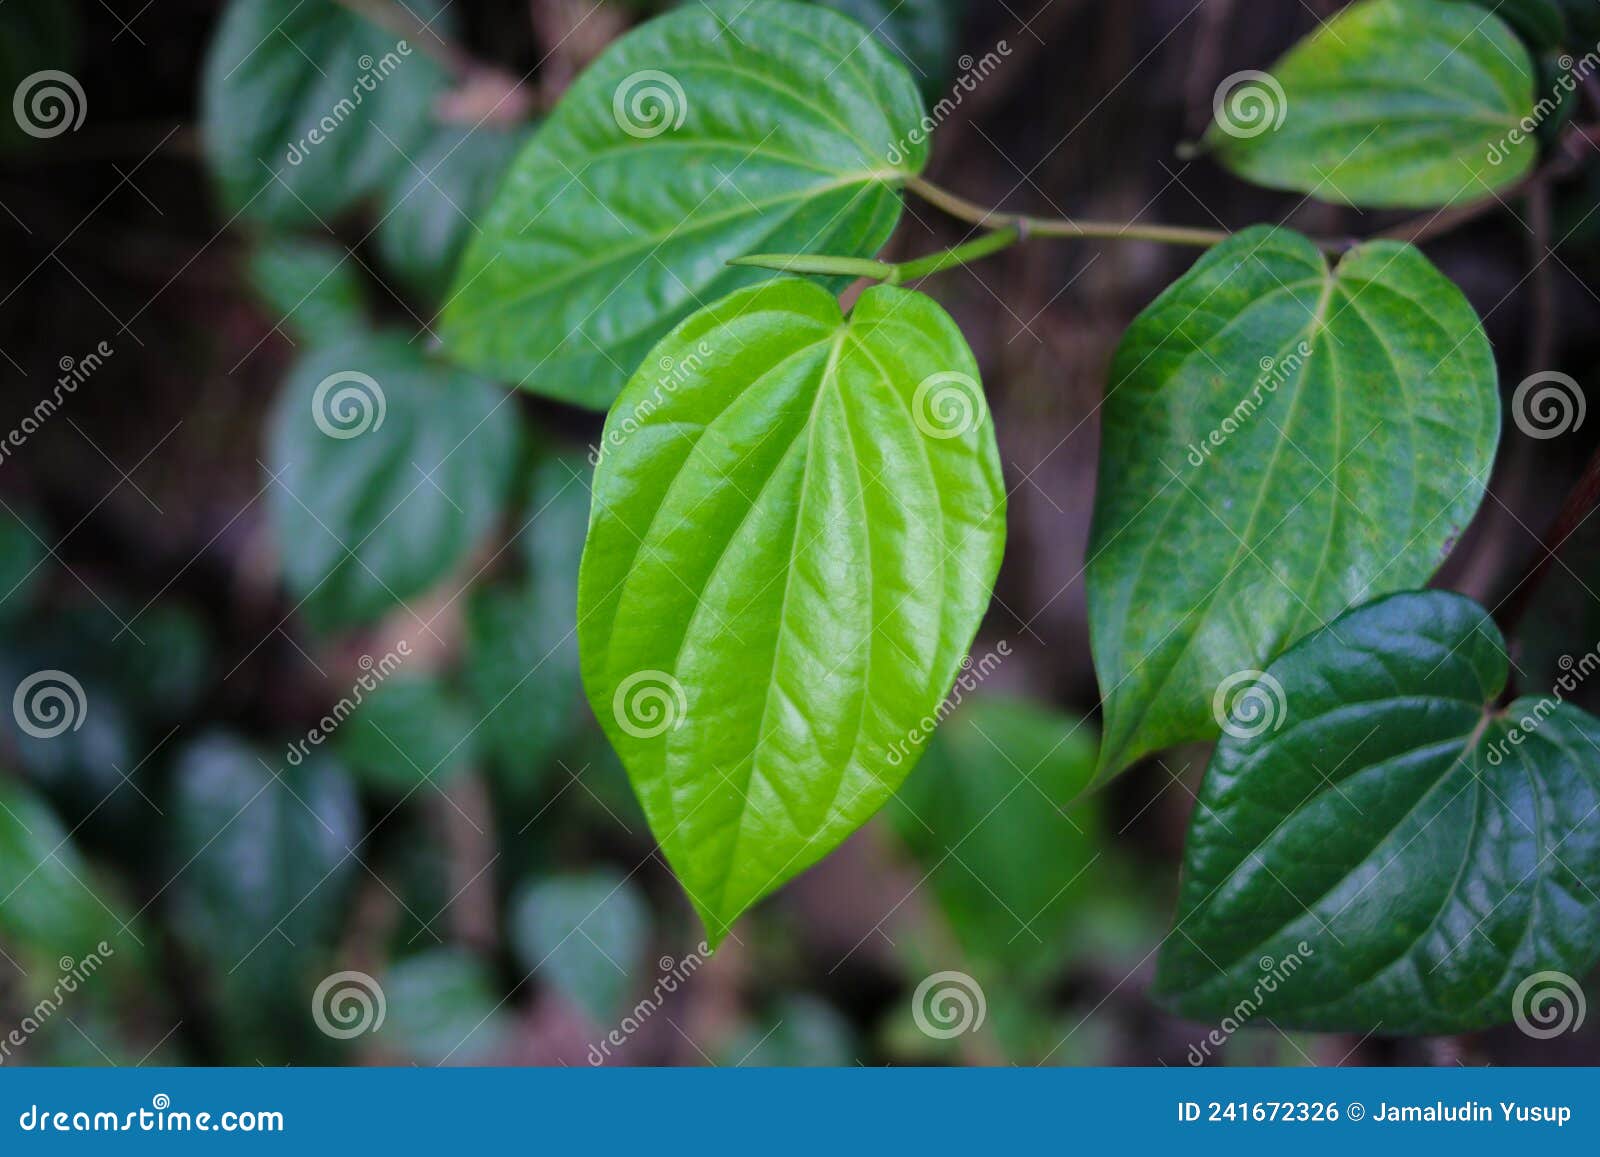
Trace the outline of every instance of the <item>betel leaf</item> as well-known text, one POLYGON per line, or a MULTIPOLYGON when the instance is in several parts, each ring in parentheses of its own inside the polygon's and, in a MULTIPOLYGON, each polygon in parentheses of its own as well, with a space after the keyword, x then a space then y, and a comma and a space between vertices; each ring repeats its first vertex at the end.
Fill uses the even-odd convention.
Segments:
POLYGON ((452 125, 439 128, 396 177, 387 192, 374 240, 385 265, 428 301, 442 300, 467 239, 480 231, 477 223, 492 199, 500 181, 527 134, 489 127, 452 125))
POLYGON ((22 956, 29 966, 54 977, 63 959, 81 960, 92 953, 106 956, 122 954, 130 964, 144 956, 140 942, 147 936, 116 891, 83 860, 72 835, 43 800, 9 778, 0 778, 0 933, 12 953, 22 956))
POLYGON ((1437 0, 1361 0, 1322 25, 1265 74, 1237 74, 1217 92, 1217 116, 1205 141, 1228 170, 1257 184, 1309 194, 1325 201, 1376 207, 1433 207, 1486 197, 1521 178, 1536 161, 1537 145, 1522 123, 1534 114, 1534 68, 1527 49, 1497 16, 1469 6, 1437 0))
POLYGON ((1333 269, 1309 240, 1289 231, 1254 227, 1214 247, 1136 319, 1117 350, 1104 415, 1103 450, 1087 577, 1093 653, 1105 703, 1101 779, 1145 754, 1182 741, 1212 739, 1220 727, 1216 702, 1295 639, 1376 592, 1422 585, 1468 523, 1481 499, 1500 428, 1495 365, 1488 341, 1466 297, 1413 247, 1381 241, 1355 247, 1333 269))
POLYGON ((386 1016, 375 1043, 384 1049, 423 1063, 460 1065, 485 1062, 500 1049, 511 1031, 490 970, 481 959, 458 947, 435 947, 395 963, 382 978, 386 1016))
MULTIPOLYGON (((432 104, 446 84, 443 71, 421 46, 376 25, 346 5, 325 0, 231 0, 205 62, 202 95, 204 148, 228 212, 277 225, 318 225, 355 202, 379 192, 402 168, 428 131, 432 104)), ((411 11, 420 20, 443 32, 450 20, 439 0, 409 0, 411 11)))
POLYGON ((1509 668, 1500 634, 1481 607, 1455 594, 1432 592, 1393 595, 1349 612, 1287 651, 1262 675, 1274 707, 1220 742, 1203 783, 1187 844, 1175 934, 1166 939, 1156 989, 1181 1014, 1204 1019, 1234 1014, 1244 998, 1279 1027, 1395 1034, 1456 1033, 1512 1019, 1528 978, 1552 971, 1582 977, 1596 960, 1600 934, 1600 901, 1592 887, 1600 872, 1600 720, 1553 699, 1523 699, 1494 711, 1509 668))
POLYGON ((643 979, 644 957, 650 933, 649 909, 635 882, 607 869, 547 878, 524 885, 512 900, 508 916, 511 942, 523 967, 575 1005, 597 1027, 607 1027, 621 1013, 630 990, 643 979))
POLYGON ((219 1034, 229 1057, 249 1063, 299 1055, 289 1025, 315 1032, 306 1011, 312 990, 327 968, 359 865, 359 813, 354 789, 338 764, 320 752, 295 765, 277 756, 272 763, 240 740, 213 732, 193 741, 176 756, 173 779, 172 833, 168 840, 171 916, 174 930, 192 958, 202 964, 196 984, 212 997, 226 1032, 219 1034))
POLYGON ((956 44, 967 0, 813 0, 815 2, 856 19, 893 50, 908 66, 922 91, 931 100, 937 99, 957 60, 956 44))
POLYGON ((1561 0, 1452 0, 1457 3, 1472 3, 1497 15, 1514 29, 1533 47, 1543 49, 1557 48, 1563 41, 1567 32, 1565 15, 1561 0))
POLYGON ((767 271, 726 266, 729 259, 756 251, 871 255, 887 240, 901 213, 899 186, 927 160, 920 96, 904 67, 859 24, 824 9, 782 1, 706 0, 654 19, 610 46, 574 84, 517 161, 464 259, 441 325, 447 345, 464 363, 552 397, 604 409, 653 344, 693 310, 741 286, 774 276, 767 271))
POLYGON ((1080 794, 1094 773, 1097 745, 1093 726, 1023 700, 984 696, 962 704, 941 726, 915 775, 910 776, 887 811, 903 841, 920 862, 944 915, 970 959, 994 962, 1020 970, 1059 969, 1064 928, 1094 881, 1085 875, 1100 853, 1097 800, 1063 806, 1080 794))
POLYGON ((581 693, 577 631, 577 580, 588 517, 590 468, 580 460, 558 456, 545 461, 535 470, 514 548, 525 567, 520 580, 506 587, 475 590, 467 612, 468 650, 465 678, 479 718, 481 739, 508 777, 520 783, 534 783, 582 714, 578 704, 581 693))
POLYGON ((387 680, 366 696, 337 733, 338 752, 363 782, 383 790, 408 796, 428 783, 442 788, 470 765, 476 753, 477 716, 469 712, 453 692, 435 677, 402 674, 387 680))
POLYGON ((346 340, 366 327, 367 303, 359 266, 339 245, 289 236, 274 236, 264 239, 249 258, 248 280, 272 315, 274 327, 283 327, 292 337, 321 344, 346 340))
POLYGON ((287 582, 310 622, 320 630, 371 620, 439 582, 483 536, 499 513, 511 483, 519 446, 516 410, 500 390, 465 373, 432 361, 397 334, 379 334, 316 349, 295 367, 276 404, 270 428, 270 512, 287 582))
POLYGON ((915 763, 987 606, 1003 546, 1005 496, 997 451, 973 356, 948 314, 924 295, 879 285, 864 292, 847 321, 832 296, 811 282, 785 280, 736 292, 688 320, 653 351, 610 412, 580 579, 579 632, 585 686, 596 714, 627 769, 654 832, 714 942, 742 911, 833 849, 882 805, 915 763))

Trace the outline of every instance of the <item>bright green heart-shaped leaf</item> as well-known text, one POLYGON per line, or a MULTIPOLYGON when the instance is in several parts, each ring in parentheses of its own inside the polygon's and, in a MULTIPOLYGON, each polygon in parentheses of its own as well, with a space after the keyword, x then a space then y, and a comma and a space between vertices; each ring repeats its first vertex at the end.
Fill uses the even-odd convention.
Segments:
MULTIPOLYGON (((429 130, 432 103, 444 89, 445 75, 423 47, 372 23, 346 5, 328 0, 232 0, 213 40, 205 66, 202 92, 204 148, 227 209, 251 219, 281 225, 319 225, 357 201, 376 193, 401 171, 429 130)), ((409 0, 410 13, 442 35, 450 19, 439 0, 409 0)))
POLYGON ((1267 668, 1253 688, 1260 711, 1235 713, 1206 773, 1189 835, 1176 929, 1162 950, 1156 989, 1178 1012, 1199 1019, 1240 1015, 1241 1004, 1281 1027, 1394 1034, 1456 1033, 1542 1013, 1533 1003, 1539 985, 1554 972, 1573 986, 1595 964, 1600 937, 1600 720, 1554 699, 1523 699, 1494 711, 1509 669, 1501 637, 1484 610, 1458 595, 1432 592, 1394 595, 1350 612, 1302 641, 1267 668))
POLYGON ((1528 51, 1498 17, 1470 6, 1436 0, 1361 0, 1322 25, 1276 64, 1270 73, 1242 72, 1229 77, 1216 92, 1216 118, 1205 141, 1228 170, 1257 184, 1309 194, 1325 201, 1377 207, 1430 207, 1483 198, 1517 181, 1536 161, 1537 144, 1533 137, 1535 73, 1528 51))
POLYGON ((458 360, 552 397, 604 409, 653 344, 692 311, 738 287, 773 276, 770 272, 726 266, 728 259, 759 251, 871 256, 888 238, 900 216, 899 186, 927 160, 921 100, 905 68, 860 25, 823 9, 796 3, 709 0, 663 15, 616 42, 578 79, 517 161, 464 259, 442 323, 445 340, 458 360))
POLYGON ((294 369, 277 402, 271 424, 269 512, 282 556, 284 576, 310 622, 320 630, 368 621, 428 589, 459 563, 498 517, 512 480, 519 444, 516 409, 502 392, 475 378, 429 360, 403 337, 382 333, 315 350, 294 369))
POLYGON ((482 126, 446 126, 436 130, 414 157, 396 176, 387 192, 374 240, 385 266, 428 301, 442 301, 463 248, 478 229, 477 223, 492 200, 505 173, 527 134, 482 126))
POLYGON ((1368 243, 1348 252, 1333 271, 1311 242, 1292 232, 1257 227, 1216 246, 1136 319, 1117 350, 1104 415, 1102 462, 1087 576, 1093 650, 1105 704, 1102 779, 1143 755, 1179 742, 1213 738, 1221 725, 1216 698, 1306 632, 1381 590, 1421 586, 1470 520, 1482 495, 1500 428, 1495 366, 1487 337, 1466 298, 1414 248, 1388 242, 1368 243))
POLYGON ((339 245, 290 236, 268 237, 251 255, 248 270, 249 280, 272 315, 273 326, 282 328, 293 336, 319 345, 348 340, 365 329, 367 313, 366 292, 357 262, 339 245))
POLYGON ((523 967, 575 1005, 596 1027, 608 1027, 619 1015, 632 988, 643 979, 644 955, 650 933, 650 911, 636 884, 614 872, 599 870, 553 877, 524 885, 512 900, 508 917, 512 944, 523 967))
POLYGON ((668 859, 716 941, 743 910, 833 849, 883 804, 914 764, 987 606, 1003 543, 1005 498, 997 452, 973 356, 949 316, 924 295, 881 286, 865 291, 848 320, 823 288, 792 279, 738 292, 693 316, 651 352, 608 418, 580 580, 579 629, 585 686, 596 714, 622 758, 668 859))

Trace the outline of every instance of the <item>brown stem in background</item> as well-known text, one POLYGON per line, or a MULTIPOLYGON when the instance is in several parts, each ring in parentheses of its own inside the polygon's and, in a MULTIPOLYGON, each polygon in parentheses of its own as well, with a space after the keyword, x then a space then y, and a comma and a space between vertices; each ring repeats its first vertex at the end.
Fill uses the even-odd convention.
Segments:
POLYGON ((1563 503, 1555 519, 1542 541, 1538 557, 1497 610, 1495 617, 1503 633, 1509 637, 1513 634, 1553 561, 1567 541, 1589 516, 1600 501, 1600 447, 1585 465, 1583 472, 1563 503))

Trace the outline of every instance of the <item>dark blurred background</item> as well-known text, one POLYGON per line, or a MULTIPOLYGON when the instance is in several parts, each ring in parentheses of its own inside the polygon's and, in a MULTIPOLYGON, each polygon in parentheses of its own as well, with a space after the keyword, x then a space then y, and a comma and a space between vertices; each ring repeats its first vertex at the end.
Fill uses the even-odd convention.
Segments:
MULTIPOLYGON (((46 139, 7 139, 1 158, 0 430, 19 430, 66 377, 75 385, 0 464, 0 691, 55 672, 72 725, 44 738, 0 712, 0 1058, 5 1063, 1187 1064, 1214 1027, 1172 1020, 1146 998, 1206 749, 1172 751, 1123 777, 1102 797, 1064 812, 1048 791, 1093 757, 1095 701, 1081 577, 1094 485, 1098 406, 1112 349, 1131 318, 1193 258, 1144 243, 1026 245, 926 286, 956 315, 984 370, 1011 493, 1009 546, 994 605, 973 653, 1010 652, 945 728, 899 801, 832 857, 746 917, 712 959, 698 951, 700 934, 577 687, 571 600, 599 416, 521 395, 488 406, 504 500, 487 512, 471 506, 479 475, 387 462, 383 517, 325 587, 301 555, 342 507, 293 483, 336 488, 349 478, 284 471, 274 408, 323 366, 307 334, 352 314, 412 352, 427 349, 449 266, 379 227, 382 204, 271 234, 222 208, 202 156, 200 76, 223 5, 202 0, 6 0, 0 9, 5 92, 42 68, 70 72, 88 104, 81 127, 46 139), (953 1002, 983 1000, 984 1020, 948 1037, 923 1004, 951 982, 953 1002), (393 580, 383 560, 437 538, 434 572, 393 580), (348 719, 327 717, 365 681, 376 686, 348 719)), ((1177 149, 1203 132, 1221 78, 1269 62, 1341 6, 1331 0, 1007 0, 897 5, 882 34, 902 37, 935 101, 963 66, 1005 42, 1008 55, 938 130, 930 177, 976 201, 1037 212, 1229 227, 1279 220, 1316 234, 1368 235, 1398 220, 1253 189, 1177 149)), ((1594 157, 1577 156, 1559 180, 1428 245, 1486 319, 1506 394, 1528 373, 1557 369, 1589 384, 1600 338, 1594 157)), ((474 60, 431 105, 443 132, 479 122, 513 140, 605 45, 658 6, 617 0, 454 0, 452 45, 474 60)), ((1490 499, 1438 582, 1496 605, 1515 588, 1594 445, 1594 424, 1543 442, 1508 425, 1490 499)), ((1600 1025, 1542 1042, 1508 1028, 1470 1037, 1411 1041, 1280 1033, 1265 1012, 1204 1053, 1207 1064, 1597 1063, 1600 1025)), ((1599 544, 1580 534, 1544 583, 1516 654, 1523 689, 1547 687, 1561 655, 1600 638, 1593 598, 1599 544)), ((913 202, 889 255, 900 259, 964 239, 964 228, 913 202)), ((427 407, 390 396, 389 431, 431 429, 427 407)))

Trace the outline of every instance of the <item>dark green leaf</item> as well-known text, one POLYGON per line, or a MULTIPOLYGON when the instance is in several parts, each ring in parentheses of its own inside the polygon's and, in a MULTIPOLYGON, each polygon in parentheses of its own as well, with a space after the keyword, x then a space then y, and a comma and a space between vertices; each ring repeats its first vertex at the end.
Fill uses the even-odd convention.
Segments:
POLYGON ((1507 661, 1499 633, 1482 608, 1458 595, 1434 592, 1395 595, 1352 611, 1299 643, 1268 667, 1259 684, 1271 695, 1271 714, 1243 720, 1219 744, 1201 790, 1186 851, 1176 933, 1164 943, 1156 988, 1181 1014, 1202 1019, 1235 1015, 1242 1000, 1280 1027, 1394 1034, 1457 1033, 1534 1014, 1523 981, 1547 971, 1582 977, 1600 955, 1600 900, 1591 887, 1600 876, 1600 720, 1553 699, 1520 699, 1502 713, 1491 709, 1507 678, 1507 661))
POLYGON ((353 339, 366 328, 367 302, 357 263, 338 245, 292 237, 272 237, 263 241, 251 256, 249 271, 251 283, 273 316, 274 326, 281 326, 295 338, 321 344, 353 339))
POLYGON ((427 301, 442 301, 463 248, 480 230, 478 224, 526 134, 505 131, 488 126, 442 126, 396 177, 388 192, 374 240, 384 263, 427 301))
POLYGON ((1005 495, 996 447, 971 351, 948 316, 927 296, 879 285, 864 292, 847 322, 831 295, 809 282, 786 280, 735 293, 691 318, 653 351, 608 418, 580 584, 579 624, 585 686, 596 715, 622 757, 657 838, 715 943, 742 911, 832 850, 883 804, 915 763, 987 606, 1003 545, 1005 495), (674 366, 670 389, 655 381, 664 365, 674 366))
POLYGON ((1496 16, 1442 0, 1360 0, 1326 22, 1274 66, 1271 74, 1235 73, 1217 90, 1217 118, 1205 140, 1229 170, 1257 184, 1305 193, 1326 201, 1378 207, 1431 207, 1484 198, 1520 179, 1536 161, 1537 144, 1523 122, 1534 117, 1534 68, 1527 49, 1496 16))
POLYGON ((555 877, 525 885, 513 899, 508 917, 512 944, 523 967, 575 1005, 597 1027, 609 1027, 620 1014, 632 989, 643 980, 646 966, 644 958, 650 934, 650 913, 643 897, 633 882, 605 869, 555 877))
MULTIPOLYGON (((213 39, 205 66, 202 92, 204 145, 227 210, 278 225, 321 224, 355 202, 379 192, 402 170, 429 130, 430 105, 443 90, 445 75, 422 47, 381 28, 333 0, 232 0, 213 39)), ((409 0, 412 13, 443 33, 450 23, 438 0, 409 0)))
POLYGON ((1311 243, 1293 232, 1255 228, 1217 245, 1134 321, 1117 352, 1108 401, 1087 584, 1094 656, 1105 700, 1102 778, 1149 753, 1182 741, 1212 739, 1220 726, 1215 700, 1302 635, 1375 592, 1425 583, 1477 509, 1492 462, 1500 425, 1495 363, 1480 323, 1464 296, 1415 249, 1390 242, 1371 242, 1348 252, 1333 271, 1311 243))
POLYGON ((0 933, 11 952, 52 977, 93 956, 98 964, 119 955, 129 964, 141 958, 141 929, 116 893, 82 860, 74 841, 47 805, 16 782, 0 777, 0 909, 0 933))
POLYGON ((440 681, 432 678, 400 675, 385 682, 364 699, 338 733, 339 753, 364 782, 395 793, 408 794, 429 782, 442 787, 473 762, 476 752, 474 737, 476 719, 440 681))
POLYGON ((1565 38, 1567 29, 1562 0, 1454 0, 1459 3, 1473 3, 1501 18, 1535 49, 1549 49, 1559 47, 1565 38))
POLYGON ((887 240, 900 214, 899 186, 927 160, 920 99, 905 69, 858 24, 807 4, 712 0, 655 19, 616 42, 578 79, 517 161, 463 262, 443 320, 446 343, 467 364, 550 396, 598 408, 608 407, 631 371, 665 333, 703 303, 773 274, 725 265, 730 258, 757 251, 871 255, 887 240))
POLYGON ((206 965, 207 981, 230 1028, 229 1055, 246 1059, 291 1046, 284 1024, 309 1026, 308 999, 327 964, 354 877, 361 871, 352 852, 361 837, 355 793, 345 774, 329 759, 317 755, 297 766, 268 764, 254 749, 229 737, 213 735, 194 741, 180 753, 175 765, 170 868, 173 926, 189 952, 206 965))
POLYGON ((443 579, 492 527, 508 491, 519 447, 517 408, 489 384, 423 358, 421 352, 397 335, 380 335, 317 350, 297 365, 277 402, 270 433, 270 464, 274 477, 268 501, 288 584, 313 624, 322 629, 371 620, 443 579))
POLYGON ((972 700, 942 725, 920 767, 904 783, 888 813, 929 876, 940 906, 969 954, 1019 966, 1053 967, 1061 962, 1061 934, 1083 894, 1086 870, 1099 857, 1097 808, 1091 805, 1063 806, 1081 793, 1093 776, 1097 747, 1094 729, 1084 722, 1022 701, 987 697, 972 700))
POLYGON ((893 50, 905 63, 930 101, 939 99, 956 63, 956 44, 966 7, 965 0, 814 0, 819 4, 856 19, 893 50))
POLYGON ((577 633, 577 578, 589 512, 589 468, 577 459, 557 458, 542 463, 536 472, 516 546, 528 573, 512 587, 476 591, 468 610, 469 649, 466 674, 486 745, 514 778, 522 782, 537 776, 581 717, 577 633))

